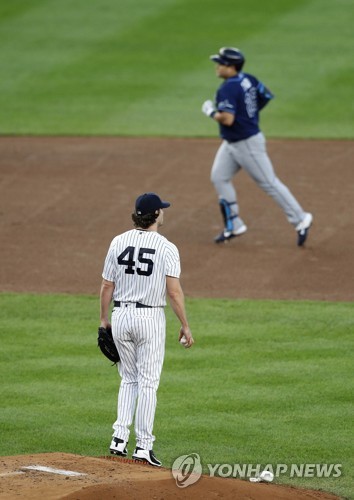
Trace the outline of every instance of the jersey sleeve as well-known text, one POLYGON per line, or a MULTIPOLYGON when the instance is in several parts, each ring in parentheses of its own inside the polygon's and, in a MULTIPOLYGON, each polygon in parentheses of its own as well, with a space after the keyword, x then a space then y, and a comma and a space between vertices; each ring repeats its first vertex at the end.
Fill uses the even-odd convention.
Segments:
POLYGON ((237 113, 236 112, 236 103, 235 96, 231 89, 229 85, 223 85, 218 91, 216 97, 216 104, 218 112, 225 112, 233 114, 237 113))
POLYGON ((167 248, 166 251, 166 276, 168 276, 178 278, 180 277, 181 270, 179 253, 177 248, 174 244, 170 243, 167 248))
POLYGON ((267 105, 270 100, 274 98, 274 96, 268 88, 264 86, 263 82, 258 82, 257 89, 257 95, 258 109, 260 110, 267 105))
POLYGON ((111 243, 106 257, 102 274, 102 277, 108 281, 115 282, 116 275, 115 256, 115 238, 111 243))

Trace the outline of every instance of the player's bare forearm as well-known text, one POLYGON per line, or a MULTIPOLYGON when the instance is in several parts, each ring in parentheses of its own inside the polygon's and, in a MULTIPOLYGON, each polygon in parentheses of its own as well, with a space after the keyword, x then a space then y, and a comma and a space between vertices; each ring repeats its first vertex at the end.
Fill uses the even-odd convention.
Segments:
POLYGON ((178 278, 167 277, 167 291, 169 298, 171 306, 173 310, 180 322, 182 326, 182 328, 189 329, 189 327, 185 307, 184 294, 182 289, 178 278))
POLYGON ((174 312, 181 323, 182 327, 188 328, 188 322, 185 309, 184 294, 179 281, 178 278, 167 277, 167 291, 170 301, 171 306, 174 312))
POLYGON ((102 281, 100 293, 100 318, 101 326, 105 327, 110 324, 108 316, 109 312, 110 302, 111 304, 114 288, 114 283, 103 279, 102 281))
POLYGON ((167 291, 172 309, 181 323, 181 328, 179 334, 179 341, 183 337, 185 337, 186 341, 185 347, 191 347, 194 342, 187 318, 185 307, 184 294, 178 278, 167 277, 167 291))
POLYGON ((230 126, 234 123, 235 117, 233 114, 225 112, 216 112, 213 117, 214 120, 221 124, 226 126, 230 126))

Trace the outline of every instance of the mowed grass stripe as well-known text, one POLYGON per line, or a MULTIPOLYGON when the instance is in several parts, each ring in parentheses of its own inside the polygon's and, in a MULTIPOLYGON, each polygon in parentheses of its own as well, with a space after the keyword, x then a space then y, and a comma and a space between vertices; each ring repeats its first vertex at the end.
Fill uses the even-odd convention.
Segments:
MULTIPOLYGON (((354 485, 350 473, 353 467, 352 380, 350 375, 353 362, 352 335, 354 324, 354 306, 350 303, 187 299, 187 305, 196 343, 192 350, 184 350, 177 341, 178 323, 169 307, 166 311, 168 328, 165 363, 158 395, 158 404, 155 424, 156 450, 166 466, 170 466, 178 456, 194 452, 200 454, 206 472, 208 464, 268 464, 341 463, 343 472, 340 478, 301 478, 279 477, 278 482, 328 490, 347 496, 354 485)), ((115 369, 101 354, 96 344, 99 304, 98 297, 61 295, 0 294, 0 324, 2 335, 0 374, 2 382, 1 407, 0 413, 2 433, 0 455, 61 451, 96 456, 106 453, 116 412, 116 401, 119 378, 115 369)))
POLYGON ((328 0, 276 1, 267 3, 257 0, 251 6, 226 0, 223 10, 212 0, 204 1, 202 10, 197 0, 172 0, 149 3, 139 0, 114 3, 108 1, 78 2, 43 0, 35 2, 31 9, 25 1, 0 8, 0 35, 3 76, 0 83, 0 100, 2 111, 0 118, 0 132, 26 134, 97 134, 195 136, 216 136, 216 125, 201 115, 200 106, 205 99, 212 98, 218 84, 209 55, 223 45, 237 45, 243 49, 247 57, 246 71, 254 72, 276 93, 276 99, 263 114, 263 125, 268 136, 291 137, 354 137, 348 111, 348 91, 353 85, 350 20, 354 14, 354 4, 348 0, 339 0, 340 6, 328 0))

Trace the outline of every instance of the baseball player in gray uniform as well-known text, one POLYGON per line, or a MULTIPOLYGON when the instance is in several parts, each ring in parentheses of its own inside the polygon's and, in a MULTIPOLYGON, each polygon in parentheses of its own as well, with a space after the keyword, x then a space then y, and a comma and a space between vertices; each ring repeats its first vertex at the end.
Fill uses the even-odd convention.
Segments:
POLYGON ((126 456, 131 426, 135 415, 135 424, 136 446, 131 458, 147 462, 154 466, 162 466, 153 451, 154 436, 153 431, 157 392, 164 358, 166 326, 164 310, 166 303, 166 291, 173 310, 181 324, 178 340, 188 349, 194 342, 188 323, 184 303, 184 295, 179 281, 180 271, 180 259, 177 247, 157 232, 163 223, 164 209, 170 206, 170 203, 163 201, 154 193, 145 193, 137 198, 134 212, 132 216, 135 228, 115 237, 111 243, 104 264, 100 297, 101 309, 101 327, 112 326, 113 337, 120 356, 118 367, 121 379, 118 397, 117 419, 113 425, 113 433, 110 449, 112 454, 126 456), (110 322, 108 315, 112 299, 114 306, 110 322))
POLYGON ((254 76, 241 71, 245 62, 245 57, 239 49, 231 47, 225 47, 220 49, 219 53, 209 58, 216 63, 216 75, 224 80, 217 92, 215 105, 211 100, 205 101, 202 106, 202 112, 218 122, 221 136, 223 141, 217 152, 211 171, 211 179, 219 196, 219 201, 224 223, 224 229, 215 239, 216 244, 226 242, 235 237, 243 234, 247 231, 247 227, 239 214, 236 192, 232 183, 232 178, 243 168, 258 185, 262 189, 275 200, 297 232, 297 243, 300 247, 305 243, 313 218, 311 213, 305 212, 288 188, 277 177, 266 151, 265 139, 259 127, 259 111, 275 96, 254 76))

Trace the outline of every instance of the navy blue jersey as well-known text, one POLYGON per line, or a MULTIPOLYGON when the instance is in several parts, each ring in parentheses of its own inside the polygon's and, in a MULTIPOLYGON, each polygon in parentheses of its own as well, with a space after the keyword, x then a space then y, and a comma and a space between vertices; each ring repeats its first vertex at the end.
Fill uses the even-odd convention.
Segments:
POLYGON ((234 142, 246 139, 251 136, 256 134, 260 131, 259 126, 259 111, 275 96, 255 77, 246 73, 240 73, 233 77, 226 79, 219 88, 216 95, 216 107, 218 111, 231 113, 235 115, 235 120, 232 126, 227 126, 219 124, 221 137, 230 142, 234 142))

